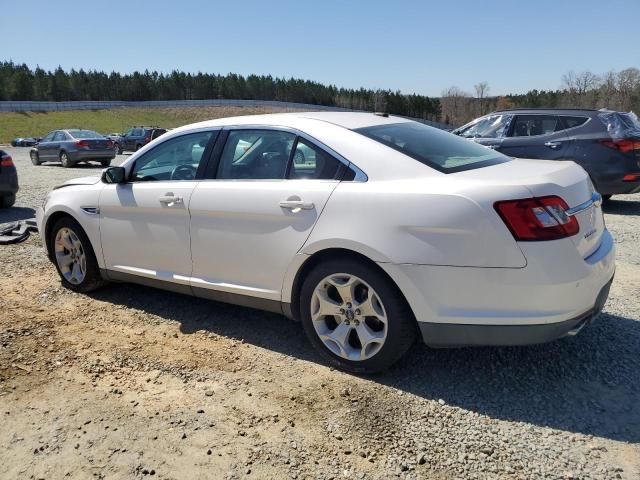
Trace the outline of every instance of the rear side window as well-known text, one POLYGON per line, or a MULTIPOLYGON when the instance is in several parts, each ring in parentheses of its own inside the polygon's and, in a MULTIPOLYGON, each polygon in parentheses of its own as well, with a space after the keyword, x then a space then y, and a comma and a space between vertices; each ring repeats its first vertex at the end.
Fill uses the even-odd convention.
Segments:
POLYGON ((464 138, 415 122, 408 122, 362 128, 354 131, 405 154, 421 163, 445 173, 450 173, 478 168, 507 162, 511 159, 495 151, 464 138))
POLYGON ((63 141, 67 140, 67 137, 65 133, 61 131, 57 131, 59 132, 56 132, 53 138, 53 141, 63 141))
POLYGON ((563 127, 559 117, 554 115, 517 115, 515 119, 511 137, 536 136, 549 134, 563 129, 563 127))
POLYGON ((462 127, 454 132, 455 133, 460 136, 468 138, 499 138, 504 136, 514 115, 506 114, 496 114, 483 117, 466 127, 462 127))
POLYGON ((342 163, 332 156, 301 138, 298 138, 294 152, 292 164, 291 164, 288 177, 290 179, 321 179, 328 180, 340 178, 344 172, 345 167, 342 163))
POLYGON ((567 129, 570 128, 576 127, 585 124, 588 119, 588 117, 566 116, 565 116, 561 118, 563 118, 565 125, 567 129))

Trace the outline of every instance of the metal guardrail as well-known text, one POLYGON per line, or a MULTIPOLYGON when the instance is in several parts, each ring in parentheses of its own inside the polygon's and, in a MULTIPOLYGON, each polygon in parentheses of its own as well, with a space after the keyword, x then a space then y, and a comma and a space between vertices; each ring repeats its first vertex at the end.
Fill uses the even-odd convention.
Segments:
MULTIPOLYGON (((0 112, 45 112, 79 110, 100 110, 118 108, 150 108, 173 107, 200 107, 211 106, 252 107, 256 108, 265 107, 271 107, 323 111, 359 111, 339 107, 289 102, 257 100, 209 99, 207 100, 179 100, 157 101, 65 101, 61 102, 43 101, 0 101, 0 112)), ((438 128, 448 130, 453 127, 447 124, 416 118, 410 119, 438 128)))

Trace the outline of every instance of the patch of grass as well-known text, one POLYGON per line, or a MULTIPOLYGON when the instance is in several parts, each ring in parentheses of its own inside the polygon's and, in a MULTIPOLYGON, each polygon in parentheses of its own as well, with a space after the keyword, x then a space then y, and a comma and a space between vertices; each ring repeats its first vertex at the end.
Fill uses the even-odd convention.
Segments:
POLYGON ((187 124, 211 119, 234 116, 283 112, 292 110, 272 108, 221 107, 207 107, 138 108, 122 108, 106 110, 87 110, 48 112, 0 112, 0 143, 9 143, 11 139, 18 137, 43 137, 49 132, 56 129, 77 128, 90 129, 105 134, 116 132, 124 133, 131 127, 135 125, 147 125, 173 128, 187 124))

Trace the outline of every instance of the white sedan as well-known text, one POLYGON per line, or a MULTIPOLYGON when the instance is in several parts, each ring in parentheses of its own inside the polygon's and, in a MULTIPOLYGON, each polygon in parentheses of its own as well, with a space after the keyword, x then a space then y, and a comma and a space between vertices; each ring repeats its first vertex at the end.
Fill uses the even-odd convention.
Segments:
POLYGON ((177 128, 147 145, 119 166, 106 169, 101 176, 72 180, 50 192, 37 216, 45 248, 67 288, 84 293, 111 281, 133 282, 280 313, 300 320, 310 341, 333 364, 348 371, 365 373, 383 370, 399 359, 418 338, 433 346, 488 345, 519 345, 539 343, 576 333, 599 313, 606 300, 615 269, 614 243, 604 224, 599 197, 584 170, 572 162, 511 159, 485 147, 422 124, 384 114, 323 112, 278 114, 219 119, 177 128))

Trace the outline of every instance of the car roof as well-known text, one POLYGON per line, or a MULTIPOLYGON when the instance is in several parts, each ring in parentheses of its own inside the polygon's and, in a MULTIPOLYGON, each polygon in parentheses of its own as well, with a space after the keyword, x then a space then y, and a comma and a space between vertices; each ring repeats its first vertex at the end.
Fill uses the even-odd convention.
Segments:
MULTIPOLYGON (((369 179, 416 178, 443 174, 433 169, 426 168, 423 164, 404 154, 352 130, 372 126, 414 122, 405 118, 364 112, 290 112, 284 113, 254 115, 222 118, 186 125, 172 130, 149 145, 153 145, 157 141, 164 142, 182 134, 206 130, 212 128, 231 127, 264 127, 287 128, 301 131, 312 138, 321 146, 328 148, 330 153, 334 153, 353 163, 356 167, 364 171, 369 179), (388 168, 392 164, 395 168, 388 168), (379 161, 383 157, 385 161, 379 161)), ((149 147, 145 146, 121 165, 129 169, 139 155, 144 155, 149 147)))
POLYGON ((492 114, 509 113, 532 114, 543 114, 547 113, 565 115, 574 115, 578 114, 587 115, 592 115, 599 112, 600 110, 579 108, 518 108, 499 110, 492 112, 492 114))
POLYGON ((279 126, 293 128, 299 128, 311 121, 328 123, 352 130, 372 126, 406 122, 411 121, 405 118, 388 115, 364 112, 296 112, 229 117, 206 121, 190 125, 190 128, 198 127, 246 125, 260 125, 279 126))

